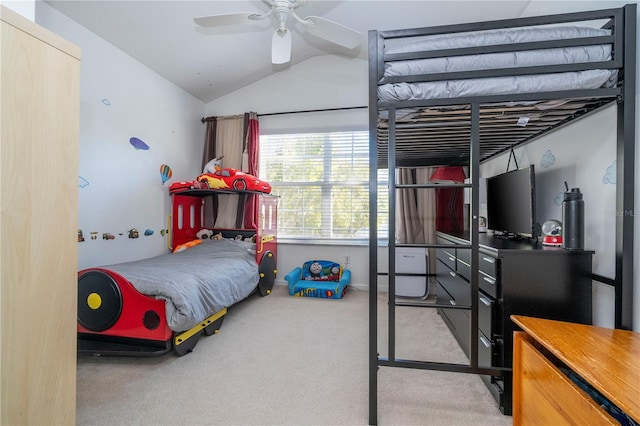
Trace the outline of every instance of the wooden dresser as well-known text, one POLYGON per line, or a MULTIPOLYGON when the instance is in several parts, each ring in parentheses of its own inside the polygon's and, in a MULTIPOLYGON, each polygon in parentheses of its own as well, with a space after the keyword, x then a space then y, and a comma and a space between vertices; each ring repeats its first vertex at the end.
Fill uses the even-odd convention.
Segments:
POLYGON ((513 425, 611 424, 620 424, 565 373, 571 371, 634 420, 640 423, 640 333, 551 320, 513 315, 511 320, 523 330, 514 332, 513 382, 513 425))

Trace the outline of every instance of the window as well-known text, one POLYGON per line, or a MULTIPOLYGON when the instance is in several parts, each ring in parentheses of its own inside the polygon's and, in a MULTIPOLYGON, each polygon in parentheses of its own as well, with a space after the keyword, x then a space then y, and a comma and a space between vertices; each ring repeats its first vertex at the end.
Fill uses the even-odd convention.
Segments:
MULTIPOLYGON (((314 240, 369 240, 369 136, 367 131, 344 131, 340 132, 329 132, 265 135, 260 136, 260 177, 271 184, 273 193, 280 197, 278 208, 278 238, 314 240)), ((381 186, 378 192, 378 205, 387 206, 386 172, 380 172, 379 177, 381 186)), ((386 225, 388 218, 388 207, 378 211, 378 223, 386 225)))

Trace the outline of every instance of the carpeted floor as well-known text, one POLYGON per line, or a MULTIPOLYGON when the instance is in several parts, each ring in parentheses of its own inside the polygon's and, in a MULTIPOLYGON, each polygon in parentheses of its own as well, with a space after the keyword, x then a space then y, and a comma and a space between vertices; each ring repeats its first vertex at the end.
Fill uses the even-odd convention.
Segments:
MULTIPOLYGON (((352 290, 341 300, 332 300, 289 297, 285 286, 276 286, 271 295, 265 298, 253 296, 230 309, 219 334, 202 338, 191 354, 181 357, 170 354, 155 358, 103 357, 79 356, 77 379, 77 424, 126 425, 368 425, 368 292, 352 290)), ((467 374, 382 368, 378 372, 378 423, 402 425, 510 425, 511 418, 500 413, 495 402, 478 376, 467 374)), ((467 363, 465 356, 434 309, 397 308, 397 358, 467 363)), ((386 353, 386 293, 379 297, 379 350, 383 357, 386 353)))

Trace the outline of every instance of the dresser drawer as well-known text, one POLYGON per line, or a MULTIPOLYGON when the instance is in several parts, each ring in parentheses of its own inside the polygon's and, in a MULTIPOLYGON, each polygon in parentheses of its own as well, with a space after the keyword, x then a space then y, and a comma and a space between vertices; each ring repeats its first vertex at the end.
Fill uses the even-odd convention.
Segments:
POLYGON ((479 258, 479 264, 478 269, 482 272, 490 277, 497 278, 497 265, 498 259, 486 254, 480 253, 479 258))
POLYGON ((461 275, 468 281, 471 279, 471 266, 470 268, 471 260, 471 249, 460 248, 456 248, 456 271, 461 275))
POLYGON ((488 275, 481 271, 479 273, 479 288, 489 295, 495 299, 498 298, 498 282, 496 278, 488 275))
POLYGON ((468 281, 470 281, 471 277, 471 269, 470 264, 467 263, 463 261, 458 258, 456 264, 456 269, 457 273, 463 277, 468 281))
POLYGON ((619 424, 606 413, 597 403, 566 376, 542 353, 531 343, 523 332, 517 332, 514 339, 513 378, 513 423, 518 425, 539 423, 542 421, 547 424, 619 424))
POLYGON ((462 309, 446 309, 446 315, 450 323, 454 330, 453 334, 460 346, 468 357, 470 356, 470 318, 468 312, 462 309))
MULTIPOLYGON (((437 283, 436 288, 436 294, 437 304, 442 305, 449 306, 453 306, 454 303, 452 298, 440 283, 437 283)), ((452 330, 452 333, 454 329, 455 329, 451 323, 451 321, 448 316, 448 315, 453 309, 439 308, 438 311, 443 319, 452 330)))
POLYGON ((448 248, 446 249, 440 248, 436 250, 436 258, 450 269, 454 270, 456 269, 456 265, 455 248, 448 248))
POLYGON ((437 235, 436 236, 436 243, 442 245, 448 244, 453 246, 454 243, 450 240, 437 235))
POLYGON ((446 290, 439 282, 436 287, 436 292, 437 304, 442 305, 452 305, 454 304, 453 299, 449 293, 446 290))
MULTIPOLYGON (((493 397, 501 408, 505 406, 505 398, 503 385, 501 379, 491 376, 480 375, 481 378, 490 392, 493 397)), ((511 411, 509 408, 509 414, 511 411)), ((503 414, 507 414, 506 412, 503 414)))
POLYGON ((494 318, 494 310, 495 300, 479 291, 478 296, 479 301, 478 306, 478 324, 479 330, 492 340, 495 327, 494 318))
POLYGON ((478 336, 478 365, 485 367, 495 366, 494 357, 494 348, 492 340, 481 331, 479 329, 478 336))
MULTIPOLYGON (((451 331, 456 340, 467 356, 470 354, 470 318, 468 312, 463 309, 454 309, 440 308, 439 313, 451 331)), ((455 306, 455 302, 452 297, 442 285, 439 282, 436 289, 437 302, 438 304, 455 306)))
POLYGON ((440 283, 452 297, 455 304, 460 305, 470 306, 471 302, 470 293, 470 286, 468 282, 454 271, 448 270, 441 273, 439 271, 437 278, 440 283))
POLYGON ((471 249, 469 248, 457 248, 456 251, 456 255, 457 259, 464 262, 469 265, 470 265, 471 261, 471 249))

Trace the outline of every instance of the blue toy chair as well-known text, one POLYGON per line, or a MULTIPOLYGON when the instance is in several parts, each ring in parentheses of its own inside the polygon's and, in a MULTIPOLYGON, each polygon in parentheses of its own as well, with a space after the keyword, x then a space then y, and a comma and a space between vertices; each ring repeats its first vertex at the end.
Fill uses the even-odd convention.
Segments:
POLYGON ((284 277, 288 283, 289 295, 299 297, 310 297, 336 299, 341 299, 346 292, 350 282, 351 274, 350 270, 343 269, 340 265, 334 262, 313 260, 305 263, 302 268, 298 267, 295 268, 284 277))

